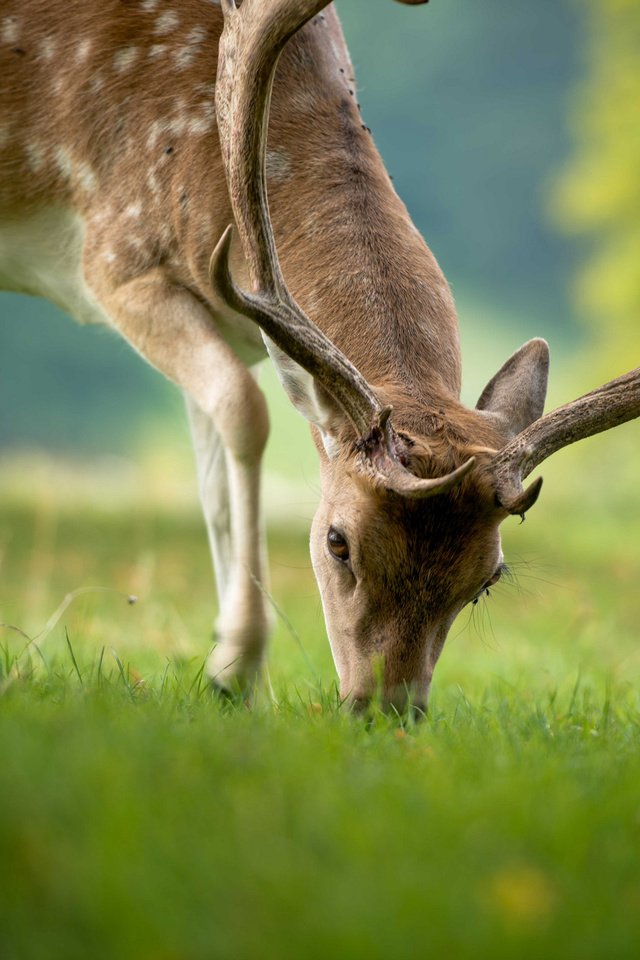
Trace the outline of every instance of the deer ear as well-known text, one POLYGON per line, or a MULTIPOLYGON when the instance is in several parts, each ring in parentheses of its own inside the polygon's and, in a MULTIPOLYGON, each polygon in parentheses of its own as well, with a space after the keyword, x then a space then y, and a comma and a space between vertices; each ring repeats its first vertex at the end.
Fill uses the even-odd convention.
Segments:
POLYGON ((506 440, 514 437, 542 415, 546 396, 549 365, 549 348, 545 340, 537 338, 529 341, 511 356, 486 386, 477 403, 476 408, 493 416, 499 425, 507 434, 506 440))
POLYGON ((292 404, 300 414, 319 430, 326 453, 330 459, 334 459, 340 448, 338 437, 344 430, 345 416, 341 409, 328 392, 309 373, 268 338, 263 336, 264 341, 280 381, 292 404))

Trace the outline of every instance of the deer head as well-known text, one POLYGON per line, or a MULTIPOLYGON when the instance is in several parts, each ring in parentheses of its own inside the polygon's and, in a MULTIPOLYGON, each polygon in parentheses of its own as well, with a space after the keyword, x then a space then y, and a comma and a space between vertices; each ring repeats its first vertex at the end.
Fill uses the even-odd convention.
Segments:
MULTIPOLYGON (((289 37, 326 6, 326 0, 243 0, 223 0, 225 27, 220 46, 216 100, 220 138, 234 216, 254 290, 245 293, 234 284, 229 267, 231 227, 222 237, 211 259, 211 283, 228 308, 258 323, 272 360, 292 403, 311 423, 320 455, 322 492, 311 535, 311 553, 343 695, 364 704, 381 679, 384 700, 401 708, 407 698, 425 704, 433 670, 449 629, 460 610, 500 577, 502 566, 499 525, 510 514, 524 515, 537 499, 542 482, 540 478, 525 489, 522 480, 549 455, 569 443, 640 415, 640 373, 639 369, 544 417, 549 351, 543 340, 532 340, 510 358, 483 391, 475 410, 465 410, 454 393, 434 386, 426 408, 399 379, 383 375, 370 383, 303 312, 288 290, 278 261, 267 201, 265 162, 270 95, 278 57, 289 37)), ((425 382, 441 383, 437 369, 424 369, 425 382)))

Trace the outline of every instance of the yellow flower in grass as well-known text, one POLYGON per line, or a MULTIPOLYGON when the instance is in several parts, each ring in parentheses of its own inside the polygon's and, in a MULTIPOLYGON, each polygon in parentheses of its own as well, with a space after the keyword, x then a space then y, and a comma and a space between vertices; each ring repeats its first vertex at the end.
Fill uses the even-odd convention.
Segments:
POLYGON ((500 917, 508 926, 530 926, 543 925, 550 920, 554 912, 557 901, 556 889, 551 877, 538 868, 527 864, 511 864, 503 867, 489 877, 482 891, 481 898, 489 909, 500 917))

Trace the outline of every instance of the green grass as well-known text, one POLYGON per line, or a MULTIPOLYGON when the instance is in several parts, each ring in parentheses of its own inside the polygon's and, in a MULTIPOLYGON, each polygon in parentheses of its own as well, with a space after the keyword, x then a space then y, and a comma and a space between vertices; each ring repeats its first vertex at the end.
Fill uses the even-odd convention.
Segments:
POLYGON ((269 668, 270 685, 252 709, 215 700, 201 677, 214 609, 205 536, 196 515, 138 508, 69 508, 53 494, 42 502, 6 497, 0 516, 0 552, 3 581, 0 640, 0 955, 3 960, 278 958, 551 957, 636 958, 640 944, 640 643, 640 524, 635 465, 617 456, 631 434, 612 439, 545 469, 547 490, 523 527, 511 521, 505 531, 506 553, 518 576, 454 626, 435 678, 428 720, 406 727, 380 717, 370 726, 341 710, 303 531, 271 531, 272 593, 290 622, 278 621, 269 668))

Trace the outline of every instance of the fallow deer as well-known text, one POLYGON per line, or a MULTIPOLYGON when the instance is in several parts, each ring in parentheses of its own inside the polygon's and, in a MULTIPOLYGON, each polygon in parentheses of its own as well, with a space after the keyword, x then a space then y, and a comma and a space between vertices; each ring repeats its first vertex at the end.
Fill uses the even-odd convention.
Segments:
POLYGON ((0 280, 5 288, 46 296, 83 322, 106 322, 186 394, 196 453, 200 491, 214 559, 220 607, 209 675, 221 688, 249 687, 260 670, 268 632, 258 471, 268 432, 267 409, 252 372, 267 351, 294 406, 310 421, 320 460, 322 492, 311 535, 311 550, 342 695, 361 705, 372 693, 380 665, 383 699, 400 709, 408 698, 424 706, 434 667, 454 617, 502 573, 499 523, 510 514, 524 514, 538 498, 541 478, 524 490, 521 480, 558 448, 640 415, 640 369, 543 417, 549 354, 544 340, 531 340, 509 359, 487 386, 473 411, 461 405, 457 322, 452 297, 438 265, 409 219, 357 110, 349 58, 335 12, 325 0, 102 0, 98 5, 66 0, 4 0, 0 16, 2 79, 0 110, 0 280))

